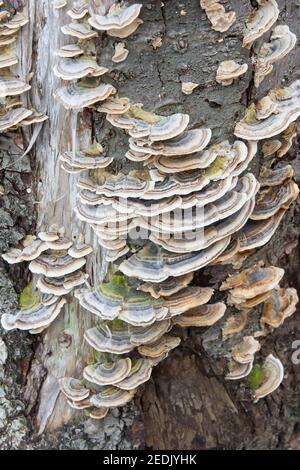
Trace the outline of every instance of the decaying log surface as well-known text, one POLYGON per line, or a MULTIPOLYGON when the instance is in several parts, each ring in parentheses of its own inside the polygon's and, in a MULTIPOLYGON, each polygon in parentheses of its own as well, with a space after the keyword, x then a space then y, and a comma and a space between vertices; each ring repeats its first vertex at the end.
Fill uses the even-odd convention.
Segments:
MULTIPOLYGON (((279 391, 254 406, 243 382, 232 384, 224 380, 226 361, 222 356, 225 348, 220 333, 222 324, 210 329, 181 331, 182 343, 158 369, 132 405, 109 415, 103 422, 93 422, 82 413, 72 413, 58 391, 57 378, 66 373, 79 376, 90 352, 82 340, 82 333, 92 320, 73 300, 46 333, 33 340, 18 332, 5 335, 9 356, 5 368, 0 368, 0 379, 7 397, 6 416, 0 416, 0 448, 81 448, 100 449, 143 447, 158 449, 286 448, 300 420, 298 403, 300 366, 291 364, 292 341, 300 338, 300 323, 297 314, 263 343, 262 355, 275 350, 286 368, 285 380, 279 391)), ((269 89, 299 78, 299 47, 274 67, 273 73, 267 77, 257 93, 253 86, 253 71, 251 66, 250 51, 240 46, 245 17, 252 9, 251 0, 234 0, 221 2, 227 7, 236 11, 237 19, 232 28, 223 35, 213 31, 197 0, 140 0, 144 5, 141 16, 144 22, 135 35, 125 40, 129 53, 125 62, 116 65, 111 61, 115 40, 104 35, 97 40, 98 61, 111 69, 106 79, 118 88, 120 95, 144 104, 144 109, 168 114, 185 111, 191 115, 191 123, 212 127, 214 142, 232 138, 234 125, 252 99, 262 97, 269 89), (215 77, 219 62, 228 59, 249 63, 249 72, 232 86, 223 88, 216 84, 215 77), (199 86, 190 97, 182 94, 181 82, 195 81, 199 86)), ((11 234, 7 244, 11 246, 32 228, 32 222, 19 216, 25 210, 31 215, 36 208, 36 224, 38 228, 54 222, 66 226, 68 235, 78 238, 84 229, 77 223, 72 211, 75 195, 75 177, 71 178, 61 170, 58 160, 59 151, 72 148, 72 132, 76 118, 55 102, 52 92, 61 83, 53 74, 54 52, 65 40, 59 27, 67 21, 63 12, 54 13, 50 1, 28 0, 30 25, 23 27, 20 45, 21 73, 24 77, 33 73, 29 104, 49 115, 49 122, 43 125, 29 157, 25 157, 13 174, 5 172, 0 180, 19 189, 7 195, 6 228, 11 234), (30 186, 34 188, 35 202, 25 189, 30 186), (11 217, 13 204, 17 215, 11 217), (30 182, 30 160, 33 178, 30 182)), ((285 283, 299 288, 298 264, 299 207, 295 206, 289 212, 272 242, 251 257, 247 264, 262 259, 286 269, 285 283)), ((114 169, 135 167, 124 159, 128 139, 109 125, 101 114, 85 112, 78 115, 77 144, 86 145, 95 136, 109 154, 115 156, 114 169)), ((8 273, 18 293, 26 281, 23 272, 17 268, 3 275, 4 288, 0 291, 2 310, 15 310, 17 298, 8 273), (7 295, 8 300, 3 309, 2 299, 7 295)), ((297 0, 278 0, 282 20, 300 37, 300 9, 297 0)), ((208 268, 196 278, 198 284, 216 286, 229 272, 228 267, 208 268)), ((99 281, 106 269, 98 248, 88 267, 92 282, 99 281)), ((294 166, 298 183, 300 179, 299 156, 294 148, 288 156, 294 166)), ((259 313, 255 311, 248 327, 250 332, 255 327, 259 313)), ((251 165, 251 171, 258 173, 261 162, 258 157, 251 165)), ((5 236, 1 236, 1 249, 6 250, 5 236)), ((4 147, 4 155, 12 156, 13 151, 4 147)), ((94 243, 91 233, 87 233, 87 239, 94 243)), ((25 140, 29 143, 32 136, 25 134, 25 140)))

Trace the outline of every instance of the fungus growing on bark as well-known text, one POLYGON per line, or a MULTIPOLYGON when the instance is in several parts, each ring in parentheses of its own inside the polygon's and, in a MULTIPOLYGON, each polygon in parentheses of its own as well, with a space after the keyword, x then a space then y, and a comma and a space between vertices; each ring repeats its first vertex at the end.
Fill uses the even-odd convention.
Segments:
POLYGON ((111 408, 124 406, 127 403, 132 400, 137 390, 125 391, 113 386, 110 387, 105 387, 100 391, 99 391, 94 395, 92 395, 90 399, 90 403, 98 408, 111 408))
MULTIPOLYGON (((151 232, 149 239, 160 246, 171 252, 178 253, 188 253, 192 251, 204 250, 209 254, 211 248, 212 252, 219 242, 226 240, 230 241, 230 235, 231 235, 241 229, 246 223, 253 210, 255 203, 254 197, 250 201, 246 202, 242 208, 233 216, 224 219, 214 225, 184 232, 181 238, 173 234, 167 237, 162 233, 151 232)), ((215 258, 214 256, 209 262, 213 261, 215 258)))
POLYGON ((7 314, 3 314, 1 318, 2 327, 6 330, 18 329, 23 330, 34 330, 47 327, 51 323, 56 319, 62 308, 66 304, 66 300, 63 298, 59 299, 50 305, 45 305, 40 301, 36 303, 33 307, 26 309, 21 310, 15 315, 7 314))
POLYGON ((116 320, 112 322, 102 323, 96 327, 91 328, 85 331, 84 336, 85 340, 97 351, 110 353, 118 355, 128 353, 134 349, 135 345, 131 341, 131 336, 128 324, 119 320, 116 320))
POLYGON ((224 6, 220 4, 218 0, 200 0, 200 6, 204 9, 206 14, 208 18, 211 23, 212 27, 215 31, 224 32, 228 30, 232 26, 236 19, 236 12, 232 11, 226 13, 224 6))
POLYGON ((284 377, 284 368, 280 360, 271 353, 266 359, 262 367, 264 374, 264 379, 262 384, 255 390, 254 394, 254 398, 255 398, 254 402, 258 402, 262 398, 274 392, 280 385, 284 377))
POLYGON ((260 173, 259 180, 261 188, 266 187, 281 186, 286 180, 290 180, 294 175, 294 171, 292 165, 285 165, 287 166, 277 168, 273 170, 262 166, 260 173))
POLYGON ((243 75, 247 72, 248 68, 248 64, 243 64, 241 65, 232 60, 228 60, 230 61, 225 61, 221 62, 218 68, 216 77, 216 81, 224 86, 228 86, 232 84, 236 78, 237 78, 243 75))
POLYGON ((37 287, 41 292, 45 294, 49 294, 57 296, 63 296, 69 294, 74 288, 84 284, 86 280, 86 276, 80 271, 76 271, 75 273, 70 274, 63 277, 55 278, 50 278, 43 276, 39 277, 37 281, 37 287))
POLYGON ((288 209, 292 202, 296 200, 298 196, 299 192, 299 188, 292 180, 284 181, 281 185, 267 187, 267 188, 264 187, 258 194, 255 206, 250 218, 254 220, 268 219, 274 215, 282 209, 288 209))
POLYGON ((255 59, 255 86, 258 88, 266 76, 272 72, 273 68, 273 64, 284 57, 295 47, 297 40, 296 35, 292 33, 287 25, 282 25, 275 27, 272 33, 270 43, 264 43, 260 49, 256 58, 255 59))
POLYGON ((52 2, 54 10, 55 9, 59 9, 64 8, 67 4, 67 0, 53 0, 52 2))
MULTIPOLYGON (((110 123, 116 127, 128 130, 129 135, 134 139, 143 139, 147 138, 148 143, 151 145, 152 142, 161 142, 175 138, 181 135, 186 129, 189 123, 189 115, 180 113, 175 114, 165 117, 143 111, 142 109, 136 106, 131 106, 126 114, 117 113, 112 115, 108 114, 107 118, 110 123)), ((138 151, 136 152, 143 154, 152 152, 138 151)))
POLYGON ((108 72, 108 68, 98 65, 96 61, 93 57, 86 55, 81 55, 74 58, 61 58, 58 63, 54 67, 54 72, 56 76, 64 80, 68 81, 75 80, 83 78, 87 76, 94 77, 98 77, 108 72))
POLYGON ((264 157, 267 157, 273 155, 281 148, 282 144, 280 140, 274 139, 272 140, 268 140, 263 143, 262 148, 262 152, 264 157))
POLYGON ((277 287, 279 288, 274 289, 269 298, 264 303, 262 316, 260 320, 260 324, 262 329, 262 334, 264 335, 276 328, 280 327, 284 322, 288 318, 295 313, 297 304, 299 300, 298 295, 296 289, 292 288, 286 288, 286 289, 277 287))
POLYGON ((226 290, 230 290, 228 297, 228 301, 229 305, 234 305, 239 309, 250 309, 254 306, 265 301, 271 294, 271 291, 278 285, 284 274, 284 270, 283 269, 272 266, 264 268, 258 265, 244 270, 244 271, 228 277, 222 284, 220 288, 221 291, 226 290))
POLYGON ((186 95, 191 95, 193 92, 199 85, 198 83, 190 82, 182 82, 182 93, 184 93, 186 95))
POLYGON ((130 108, 131 104, 129 99, 125 97, 121 98, 113 97, 115 98, 109 98, 103 103, 99 106, 98 106, 96 111, 114 115, 115 114, 124 114, 128 112, 130 108))
POLYGON ((189 273, 182 276, 175 278, 170 278, 163 282, 158 284, 148 283, 144 283, 140 285, 137 289, 148 293, 153 297, 157 299, 161 297, 168 297, 179 292, 186 287, 192 282, 194 275, 193 273, 189 273))
POLYGON ((136 390, 139 386, 148 381, 151 375, 152 371, 153 365, 152 361, 143 358, 139 358, 132 361, 132 367, 130 372, 126 378, 121 381, 117 383, 117 387, 122 390, 126 390, 128 391, 132 390, 136 390))
POLYGON ((106 15, 93 15, 89 18, 89 22, 92 27, 99 31, 106 31, 109 35, 122 38, 126 37, 133 33, 141 23, 141 22, 138 18, 143 4, 135 4, 128 6, 120 4, 113 4, 106 15))
POLYGON ((21 125, 23 120, 29 117, 32 113, 32 111, 22 107, 18 108, 13 108, 8 110, 6 114, 0 116, 0 132, 2 132, 8 129, 16 126, 20 124, 21 125))
POLYGON ((62 46, 61 47, 56 53, 57 56, 63 58, 72 58, 77 57, 84 54, 85 51, 84 50, 79 44, 70 44, 62 46))
POLYGON ((76 271, 84 266, 87 261, 83 258, 77 259, 73 258, 67 254, 58 255, 54 254, 42 254, 40 257, 32 261, 29 266, 30 271, 35 274, 41 274, 51 278, 60 277, 70 274, 76 271))
POLYGON ((177 337, 165 334, 158 339, 154 342, 142 345, 137 348, 139 353, 143 356, 153 359, 157 359, 162 356, 166 356, 173 349, 179 346, 181 339, 177 337))
POLYGON ((80 40, 87 40, 92 38, 97 37, 97 32, 91 29, 91 28, 88 24, 84 23, 73 23, 75 22, 68 24, 61 27, 61 30, 63 34, 71 36, 79 39, 80 40))
POLYGON ((72 19, 77 20, 84 18, 88 13, 89 11, 89 2, 86 0, 75 0, 72 5, 72 6, 67 12, 67 13, 72 19))
POLYGON ((187 288, 165 299, 155 299, 148 294, 128 285, 124 276, 115 275, 109 283, 103 283, 98 287, 91 289, 79 291, 75 294, 82 306, 103 320, 113 320, 117 319, 122 320, 134 326, 148 326, 157 321, 160 321, 168 317, 182 314, 187 310, 210 300, 213 293, 213 289, 193 287, 187 288))
POLYGON ((4 98, 8 96, 14 96, 19 95, 29 90, 30 90, 31 86, 28 84, 18 79, 11 75, 3 75, 1 76, 0 77, 0 98, 4 98))
POLYGON ((194 308, 179 316, 173 319, 173 323, 182 327, 204 327, 211 326, 214 324, 224 316, 226 309, 226 305, 220 301, 219 303, 213 304, 201 305, 198 307, 194 308))
POLYGON ((125 48, 125 43, 121 42, 115 45, 115 50, 112 60, 115 63, 119 63, 125 61, 129 53, 129 50, 125 48))
POLYGON ((258 5, 257 9, 253 11, 247 20, 246 25, 246 31, 244 35, 243 42, 243 47, 250 48, 255 40, 259 38, 272 27, 277 20, 280 12, 276 0, 257 0, 258 5))
POLYGON ((235 135, 246 140, 258 140, 269 139, 285 131, 300 115, 300 80, 296 80, 293 84, 286 88, 277 90, 271 90, 269 96, 277 103, 276 114, 272 114, 265 119, 257 120, 256 117, 251 122, 245 118, 236 125, 235 130, 235 135))
POLYGON ((264 97, 255 104, 256 119, 260 120, 268 118, 271 114, 276 113, 278 107, 278 103, 272 99, 269 95, 267 95, 264 97))
POLYGON ((90 79, 86 78, 76 83, 71 83, 67 86, 57 89, 54 93, 54 97, 67 109, 81 109, 87 107, 89 107, 97 102, 106 100, 110 95, 116 92, 115 88, 109 84, 104 84, 95 78, 90 79))
POLYGON ((59 158, 62 163, 62 167, 66 172, 71 173, 79 173, 86 170, 101 168, 105 168, 110 165, 113 161, 113 157, 109 157, 105 155, 102 155, 103 151, 103 147, 97 143, 89 147, 78 151, 74 155, 72 151, 68 151, 61 154, 59 158))
POLYGON ((131 359, 127 357, 123 359, 118 359, 114 361, 100 362, 93 365, 89 365, 84 369, 83 373, 83 377, 88 381, 96 384, 101 386, 106 385, 114 385, 126 378, 129 374, 132 368, 132 363, 131 359))
POLYGON ((90 394, 90 390, 85 387, 83 383, 79 380, 72 378, 68 378, 64 377, 66 378, 61 378, 59 381, 60 388, 63 394, 69 399, 73 402, 79 402, 88 398, 90 394))
POLYGON ((244 310, 239 313, 235 313, 235 314, 227 318, 223 327, 222 328, 222 336, 225 340, 236 334, 237 334, 243 331, 248 321, 248 311, 244 310))
POLYGON ((209 143, 212 134, 210 129, 193 129, 178 137, 164 142, 155 142, 151 143, 151 141, 142 139, 135 140, 132 136, 129 140, 129 146, 132 151, 136 151, 142 153, 148 153, 154 155, 172 156, 181 155, 188 155, 203 150, 209 143))
POLYGON ((144 281, 157 283, 165 280, 171 276, 177 277, 197 270, 205 266, 222 253, 230 242, 230 236, 212 245, 208 248, 198 252, 187 253, 183 254, 173 253, 163 249, 152 243, 147 245, 128 259, 122 262, 120 266, 120 270, 129 277, 135 277, 144 281))
POLYGON ((251 372, 253 368, 253 364, 254 360, 248 363, 242 364, 241 364, 233 360, 230 360, 228 365, 229 373, 225 376, 226 380, 240 380, 248 376, 251 372))
POLYGON ((242 341, 235 346, 232 351, 232 358, 237 362, 240 364, 248 364, 253 362, 255 353, 259 351, 260 349, 260 343, 252 336, 246 336, 244 337, 243 337, 242 341))
POLYGON ((238 232, 237 236, 240 242, 240 247, 239 251, 242 252, 248 251, 265 245, 272 237, 276 231, 286 211, 285 209, 280 209, 275 215, 267 219, 255 221, 249 220, 245 226, 238 232))

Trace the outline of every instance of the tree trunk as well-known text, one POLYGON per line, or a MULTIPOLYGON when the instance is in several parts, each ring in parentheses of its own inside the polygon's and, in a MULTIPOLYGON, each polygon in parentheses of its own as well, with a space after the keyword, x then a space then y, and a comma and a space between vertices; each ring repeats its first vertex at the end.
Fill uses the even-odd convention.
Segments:
MULTIPOLYGON (((2 335, 8 350, 8 359, 2 368, 0 355, 0 448, 42 448, 113 449, 136 448, 170 449, 275 449, 292 447, 300 425, 299 398, 299 367, 291 362, 292 342, 300 338, 300 325, 297 313, 273 334, 262 340, 262 356, 273 350, 285 365, 285 380, 278 391, 254 405, 244 382, 231 383, 224 380, 226 365, 226 352, 230 350, 230 343, 221 340, 222 321, 208 329, 177 330, 182 339, 181 346, 156 368, 151 379, 141 390, 133 404, 110 414, 103 421, 97 422, 87 418, 83 412, 72 411, 59 393, 57 378, 66 375, 79 376, 91 352, 83 340, 83 331, 93 320, 73 299, 57 320, 39 337, 30 337, 19 332, 2 335)), ((127 96, 132 102, 143 103, 144 109, 163 114, 186 111, 191 117, 191 125, 205 125, 213 130, 213 143, 233 138, 233 128, 253 100, 262 97, 272 88, 289 84, 299 77, 300 56, 298 47, 275 65, 273 72, 264 81, 257 92, 253 85, 252 51, 241 47, 245 18, 253 8, 251 0, 234 0, 222 2, 226 8, 236 12, 237 22, 224 34, 213 31, 198 0, 139 0, 143 5, 141 17, 144 23, 134 35, 125 40, 129 53, 127 60, 119 64, 111 62, 115 40, 103 34, 96 40, 99 62, 110 69, 106 79, 118 89, 119 96, 127 96), (230 59, 249 64, 248 73, 229 87, 219 86, 215 80, 218 63, 230 59), (181 92, 181 83, 191 81, 200 85, 189 97, 181 92)), ((4 252, 29 232, 54 222, 66 226, 68 235, 75 240, 87 228, 80 225, 73 214, 76 176, 70 178, 60 168, 58 153, 74 146, 74 134, 81 146, 86 145, 95 137, 115 159, 114 168, 135 168, 124 156, 128 146, 126 136, 109 126, 103 114, 87 111, 77 114, 65 111, 53 97, 53 92, 61 82, 53 74, 54 52, 65 41, 59 27, 69 21, 63 10, 54 14, 50 0, 28 0, 29 24, 23 28, 19 45, 20 73, 25 78, 32 72, 32 88, 28 95, 29 105, 48 114, 50 120, 42 126, 29 156, 19 159, 32 136, 27 132, 1 137, 1 184, 4 190, 0 208, 1 217, 0 251, 4 252)), ((299 288, 298 265, 299 210, 294 204, 270 243, 247 258, 246 267, 261 259, 286 269, 285 284, 299 288)), ((28 275, 23 266, 9 269, 1 264, 0 312, 15 311, 18 294, 27 283, 28 275)), ((281 13, 279 24, 287 24, 299 38, 300 26, 300 9, 297 0, 278 0, 281 13)), ((227 266, 207 268, 196 276, 196 283, 216 288, 233 271, 227 266)), ((93 283, 102 280, 107 268, 92 234, 88 232, 85 237, 96 248, 87 268, 93 283)), ((295 169, 296 181, 300 179, 299 160, 296 144, 287 157, 295 169)), ((256 331, 260 311, 256 308, 243 335, 256 331)), ((258 156, 251 164, 251 171, 258 175, 263 160, 258 156)), ((257 45, 269 38, 268 32, 257 45)))

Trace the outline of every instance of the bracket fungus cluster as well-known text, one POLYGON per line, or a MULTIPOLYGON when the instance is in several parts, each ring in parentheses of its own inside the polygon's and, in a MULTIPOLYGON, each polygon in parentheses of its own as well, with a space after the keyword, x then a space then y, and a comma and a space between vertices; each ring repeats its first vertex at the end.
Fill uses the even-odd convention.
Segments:
POLYGON ((170 351, 179 345, 181 338, 168 334, 174 325, 185 327, 192 326, 207 326, 216 322, 224 315, 226 308, 224 303, 208 304, 213 294, 213 289, 190 286, 192 275, 169 279, 160 285, 132 282, 122 274, 115 273, 109 282, 105 282, 96 287, 87 289, 79 289, 76 294, 81 306, 99 318, 98 326, 85 330, 85 339, 96 352, 97 362, 84 367, 82 380, 63 378, 60 382, 62 392, 66 395, 71 406, 88 408, 89 417, 94 408, 103 409, 103 413, 111 408, 124 405, 133 398, 139 386, 149 380, 153 367, 167 357, 170 351), (76 396, 77 392, 67 389, 66 384, 74 384, 79 390, 80 396, 76 396))
POLYGON ((264 43, 255 58, 255 86, 258 88, 266 76, 272 72, 274 63, 286 56, 295 46, 297 41, 296 34, 292 33, 287 25, 278 25, 272 32, 271 38, 269 43, 264 43))
POLYGON ((200 0, 200 4, 201 8, 205 10, 206 15, 211 23, 213 29, 220 32, 225 32, 232 26, 236 19, 236 14, 234 11, 226 12, 224 7, 219 1, 215 0, 200 0))
POLYGON ((86 256, 92 252, 92 248, 84 243, 75 244, 64 236, 64 229, 52 225, 47 232, 39 232, 37 236, 28 235, 18 247, 2 255, 3 259, 10 264, 14 264, 22 262, 29 262, 29 268, 30 272, 37 275, 36 281, 37 293, 33 290, 29 295, 29 305, 22 306, 21 310, 15 315, 5 314, 1 317, 2 326, 8 330, 15 329, 28 330, 32 333, 39 333, 52 323, 59 313, 66 302, 66 297, 74 288, 86 283, 88 277, 83 270, 86 263, 86 256))
MULTIPOLYGON (((123 39, 134 33, 143 22, 139 17, 142 5, 109 0, 105 2, 53 0, 55 10, 66 8, 70 22, 61 28, 62 33, 73 39, 58 50, 54 74, 66 82, 54 92, 55 99, 74 114, 86 107, 105 114, 107 122, 128 137, 127 161, 134 162, 134 169, 117 173, 110 167, 114 160, 98 143, 79 149, 62 152, 59 158, 63 169, 70 174, 78 174, 75 213, 77 218, 92 228, 102 249, 100 254, 113 265, 107 281, 89 287, 83 270, 91 247, 83 243, 75 246, 57 226, 25 239, 21 246, 2 256, 10 264, 28 261, 30 271, 38 276, 36 283, 37 291, 16 316, 2 315, 2 325, 7 329, 17 328, 36 333, 43 331, 57 316, 67 301, 67 295, 76 288, 75 296, 82 308, 94 315, 96 326, 85 330, 84 339, 93 349, 93 361, 84 368, 81 380, 70 377, 60 377, 60 388, 72 408, 86 411, 91 418, 103 419, 110 409, 124 405, 132 399, 140 386, 150 379, 152 371, 182 341, 176 334, 179 328, 212 326, 223 318, 227 307, 223 301, 212 302, 213 288, 193 286, 194 272, 213 264, 231 264, 238 268, 253 250, 266 244, 274 234, 286 211, 298 195, 298 186, 292 181, 293 171, 290 165, 279 168, 263 168, 259 181, 248 169, 259 149, 258 142, 265 140, 261 149, 264 155, 287 152, 296 133, 295 122, 300 114, 300 80, 286 88, 271 90, 268 95, 248 108, 244 119, 236 125, 235 135, 239 140, 213 142, 212 129, 193 126, 188 113, 178 112, 168 115, 160 115, 147 111, 126 97, 119 97, 115 88, 104 80, 109 68, 98 63, 93 39, 103 32, 113 38, 123 39)), ((294 313, 298 299, 295 289, 279 287, 284 271, 274 266, 264 268, 258 265, 231 276, 220 287, 220 291, 229 290, 227 304, 236 308, 240 314, 228 318, 223 329, 223 339, 242 332, 247 322, 248 314, 257 304, 262 306, 261 331, 244 337, 232 348, 227 379, 234 380, 248 376, 252 372, 255 356, 261 347, 257 339, 269 333, 294 313)), ((273 31, 270 42, 262 46, 255 60, 257 86, 271 72, 274 63, 295 47, 295 35, 285 26, 278 26, 273 31)), ((277 22, 279 12, 276 0, 257 0, 258 7, 247 21, 243 45, 248 48, 277 22)), ((18 12, 13 19, 2 15, 0 30, 0 70, 14 65, 17 60, 13 48, 15 33, 26 21, 18 12)), ((270 354, 263 365, 263 380, 254 392, 256 400, 275 390, 283 379, 282 363, 270 354)), ((226 32, 236 20, 235 12, 226 12, 220 1, 200 0, 215 31, 226 32)), ((41 122, 45 117, 22 108, 16 108, 9 102, 9 112, 0 118, 0 131, 21 123, 41 122)), ((248 65, 228 61, 220 63, 216 81, 226 86, 247 72, 248 65)), ((13 97, 28 90, 30 86, 7 73, 0 73, 0 98, 13 97)), ((118 63, 126 59, 128 53, 125 42, 117 42, 112 62, 118 63)), ((182 83, 182 93, 191 94, 197 83, 182 83)))
POLYGON ((1 7, 0 24, 0 133, 37 123, 43 122, 48 118, 45 114, 38 113, 33 109, 29 109, 25 108, 20 97, 24 93, 30 90, 30 85, 26 82, 18 77, 14 70, 19 61, 17 54, 17 44, 18 34, 21 28, 28 23, 28 19, 25 13, 22 11, 17 12, 13 15, 3 7, 1 7))
POLYGON ((231 276, 221 285, 220 290, 229 290, 227 303, 236 307, 241 313, 234 315, 228 319, 223 330, 223 337, 227 337, 241 332, 245 328, 249 314, 254 307, 262 305, 260 321, 261 331, 254 332, 254 336, 244 336, 241 341, 234 346, 228 366, 229 372, 226 377, 229 380, 239 380, 248 376, 252 373, 256 374, 254 367, 258 366, 260 378, 259 383, 255 379, 254 394, 255 401, 271 393, 279 386, 283 379, 283 366, 280 360, 271 355, 268 356, 262 367, 258 365, 254 366, 255 354, 261 347, 256 338, 265 336, 283 324, 285 320, 295 313, 298 297, 296 289, 292 288, 281 288, 279 284, 285 274, 283 269, 272 266, 264 268, 260 264, 231 276))

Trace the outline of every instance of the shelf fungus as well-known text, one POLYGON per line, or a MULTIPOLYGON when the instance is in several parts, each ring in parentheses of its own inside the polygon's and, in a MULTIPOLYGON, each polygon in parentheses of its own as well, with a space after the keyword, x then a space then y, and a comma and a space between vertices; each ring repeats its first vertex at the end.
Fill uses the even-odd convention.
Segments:
POLYGON ((89 12, 89 2, 86 0, 75 0, 72 5, 72 6, 67 12, 67 13, 71 18, 75 20, 79 20, 85 17, 89 12))
POLYGON ((236 78, 237 78, 243 75, 247 72, 248 68, 248 64, 243 64, 241 65, 236 62, 232 60, 227 61, 221 62, 218 68, 216 77, 216 81, 224 86, 228 86, 232 84, 236 78))
POLYGON ((95 29, 99 31, 106 31, 108 35, 121 38, 125 38, 134 33, 139 26, 143 22, 138 18, 143 4, 134 4, 127 6, 124 4, 120 4, 114 3, 110 8, 106 15, 93 15, 89 18, 89 22, 91 26, 95 29))
POLYGON ((1 318, 2 327, 6 330, 10 330, 14 329, 25 330, 32 332, 35 330, 42 328, 44 329, 54 321, 59 314, 61 310, 66 303, 66 299, 62 298, 58 298, 55 302, 50 305, 44 305, 40 300, 33 306, 27 309, 23 309, 19 311, 16 315, 7 314, 3 314, 1 318))
POLYGON ((58 63, 54 67, 54 72, 56 76, 62 79, 67 81, 76 80, 83 78, 87 76, 94 77, 98 77, 103 75, 108 72, 108 68, 98 65, 96 61, 93 57, 86 55, 80 55, 79 57, 71 58, 61 58, 58 63))
POLYGON ((199 86, 199 84, 194 82, 182 82, 181 86, 182 92, 183 94, 187 95, 191 95, 195 89, 199 86))
POLYGON ((67 398, 73 402, 79 402, 88 398, 90 394, 90 389, 86 388, 82 382, 82 381, 72 378, 63 378, 59 380, 59 382, 60 388, 62 392, 67 398))
POLYGON ((298 80, 286 88, 271 90, 268 95, 277 104, 276 109, 276 114, 273 113, 264 119, 258 120, 255 112, 252 119, 250 120, 246 117, 236 125, 234 134, 238 137, 247 140, 253 140, 257 141, 265 139, 269 139, 285 131, 300 115, 300 80, 298 80))
POLYGON ((72 22, 72 23, 62 26, 61 29, 62 33, 69 36, 74 37, 80 40, 89 40, 89 39, 97 37, 97 32, 92 29, 88 24, 84 23, 78 23, 72 22))
POLYGON ((115 45, 115 49, 114 54, 112 58, 112 61, 115 63, 119 63, 125 61, 129 53, 129 50, 125 48, 125 43, 121 42, 115 45))
POLYGON ((272 33, 270 42, 263 44, 255 58, 255 75, 254 79, 255 85, 258 88, 266 76, 272 72, 274 63, 275 63, 283 58, 295 47, 297 40, 296 35, 292 33, 287 25, 282 25, 275 27, 272 33))
MULTIPOLYGON (((30 262, 29 269, 33 274, 40 274, 36 281, 37 289, 36 294, 29 295, 29 299, 35 299, 35 302, 25 310, 20 312, 16 318, 16 327, 23 329, 29 329, 31 333, 37 333, 40 328, 45 329, 55 318, 66 301, 64 297, 68 294, 76 287, 80 286, 86 282, 88 276, 81 270, 86 263, 85 257, 92 252, 92 248, 88 245, 81 243, 74 245, 68 238, 64 237, 64 229, 56 226, 51 226, 47 231, 38 233, 38 237, 29 234, 17 247, 2 255, 3 259, 10 264, 20 263, 25 261, 30 262), (40 323, 32 324, 35 320, 40 321, 40 323)), ((9 322, 4 323, 9 329, 9 322)))
POLYGON ((270 29, 274 24, 277 20, 280 12, 276 0, 257 0, 258 8, 251 13, 246 22, 246 29, 243 40, 243 47, 250 48, 254 42, 270 29))
POLYGON ((59 158, 62 163, 62 167, 66 172, 71 173, 79 173, 86 170, 90 170, 100 168, 105 168, 110 165, 113 161, 113 157, 108 157, 105 155, 103 155, 103 147, 97 143, 89 147, 76 152, 74 156, 72 151, 68 151, 61 154, 59 158))
POLYGON ((68 44, 63 46, 56 52, 56 54, 57 56, 63 58, 72 58, 77 57, 84 54, 85 51, 84 50, 79 44, 68 44))
POLYGON ((99 286, 92 289, 79 291, 75 294, 82 306, 92 313, 104 320, 113 320, 117 319, 122 320, 133 326, 148 326, 154 323, 183 313, 189 309, 208 302, 213 293, 212 289, 196 287, 188 287, 179 292, 169 297, 156 299, 148 294, 128 285, 124 276, 115 274, 109 283, 104 283, 99 286))
POLYGON ((172 336, 167 334, 160 337, 159 339, 152 343, 142 345, 137 348, 140 355, 148 357, 155 360, 168 355, 170 351, 178 347, 181 341, 179 337, 172 336))
POLYGON ((103 387, 103 389, 95 394, 91 396, 90 401, 91 404, 98 408, 111 408, 124 406, 127 403, 132 400, 137 390, 132 390, 128 391, 112 386, 110 387, 103 387))
POLYGON ((219 303, 213 304, 202 305, 198 307, 194 308, 179 316, 174 318, 173 321, 175 324, 185 328, 188 327, 206 327, 214 325, 218 321, 224 316, 226 309, 226 305, 220 301, 219 303))
POLYGON ((73 82, 66 86, 57 89, 54 93, 54 97, 67 109, 80 109, 91 106, 97 102, 106 100, 110 95, 116 92, 115 88, 111 85, 102 83, 96 78, 86 78, 74 83, 73 82))
POLYGON ((177 277, 200 269, 208 264, 220 255, 226 248, 230 241, 230 236, 212 245, 207 249, 197 252, 188 253, 182 254, 170 252, 159 247, 152 243, 147 245, 135 254, 120 264, 120 270, 129 277, 135 277, 144 281, 158 283, 164 281, 170 276, 177 277))
POLYGON ((292 180, 284 181, 281 185, 266 187, 262 188, 259 192, 257 197, 256 204, 252 213, 250 217, 252 220, 256 220, 267 219, 271 217, 281 210, 284 209, 288 209, 292 202, 296 200, 299 193, 299 189, 297 185, 292 180))
POLYGON ((258 402, 262 398, 272 393, 279 387, 283 380, 284 376, 284 369, 283 365, 279 359, 272 354, 270 354, 266 359, 262 367, 264 375, 264 379, 262 384, 255 390, 254 394, 254 398, 255 398, 254 402, 258 402))
POLYGON ((265 302, 263 308, 263 312, 260 320, 260 324, 262 329, 261 333, 264 335, 270 332, 279 327, 283 324, 285 320, 294 314, 296 310, 296 306, 299 301, 298 295, 296 289, 292 288, 278 288, 274 289, 271 295, 265 302))
POLYGON ((284 270, 280 268, 272 266, 265 268, 258 265, 228 277, 226 281, 222 283, 220 290, 230 290, 228 297, 228 304, 236 306, 239 309, 250 309, 254 306, 265 301, 271 294, 273 289, 277 287, 284 274, 284 270))
POLYGON ((132 151, 136 151, 142 153, 148 153, 154 155, 172 156, 181 155, 188 155, 203 150, 208 144, 211 138, 212 133, 210 129, 193 129, 178 137, 165 142, 154 142, 152 143, 144 139, 135 139, 131 137, 129 140, 129 146, 132 151))
POLYGON ((224 377, 228 380, 239 380, 248 376, 252 370, 254 362, 256 352, 260 351, 261 347, 259 342, 252 336, 245 336, 239 343, 234 346, 231 353, 231 358, 228 365, 229 373, 224 377))
POLYGON ((179 292, 189 285, 192 282, 194 275, 193 273, 189 273, 182 276, 175 278, 170 278, 163 282, 158 284, 148 283, 144 283, 140 285, 137 289, 144 292, 149 293, 153 298, 157 299, 161 297, 168 297, 179 292))
POLYGON ((262 167, 260 173, 259 180, 261 188, 267 187, 280 186, 286 181, 291 179, 294 175, 294 169, 290 164, 285 166, 273 169, 270 169, 266 167, 262 167))
POLYGON ((234 11, 226 12, 224 7, 219 1, 215 0, 200 0, 200 5, 202 9, 204 9, 207 16, 214 30, 220 32, 225 32, 232 26, 236 19, 236 14, 234 11))
MULTIPOLYGON (((183 233, 180 238, 176 233, 170 233, 167 237, 165 233, 159 233, 152 231, 149 239, 153 242, 167 250, 174 253, 181 254, 200 251, 199 250, 205 251, 206 255, 216 247, 217 247, 219 243, 225 240, 230 241, 230 236, 241 229, 247 222, 253 210, 255 203, 254 197, 250 201, 246 202, 242 208, 232 216, 226 218, 212 225, 203 228, 203 227, 193 230, 189 230, 183 233)), ((209 262, 213 261, 215 258, 214 256, 209 262)))

